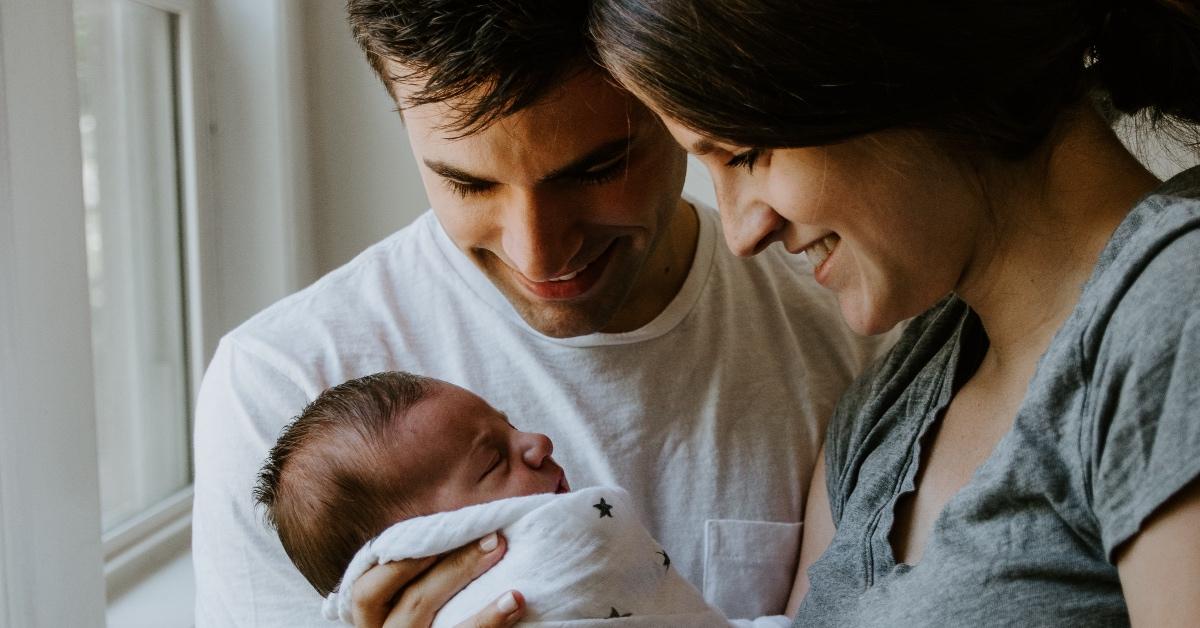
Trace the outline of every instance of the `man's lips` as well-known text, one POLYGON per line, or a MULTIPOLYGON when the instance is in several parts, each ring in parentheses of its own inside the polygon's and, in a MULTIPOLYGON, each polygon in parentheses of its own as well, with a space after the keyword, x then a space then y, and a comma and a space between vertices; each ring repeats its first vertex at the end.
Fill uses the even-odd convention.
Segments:
POLYGON ((600 279, 613 255, 616 245, 615 239, 602 253, 579 270, 566 274, 562 278, 545 281, 532 281, 519 272, 513 271, 521 285, 534 295, 540 298, 550 300, 565 300, 575 298, 586 294, 600 279))

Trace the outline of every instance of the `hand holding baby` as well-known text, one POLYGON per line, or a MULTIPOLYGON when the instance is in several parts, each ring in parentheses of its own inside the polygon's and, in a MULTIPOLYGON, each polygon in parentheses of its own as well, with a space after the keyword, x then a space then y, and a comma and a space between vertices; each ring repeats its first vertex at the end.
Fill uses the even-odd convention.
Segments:
MULTIPOLYGON (((502 558, 505 550, 505 540, 500 535, 490 535, 476 544, 468 545, 443 557, 430 557, 391 562, 375 566, 355 582, 352 596, 355 628, 428 628, 440 608, 459 591, 502 558)), ((459 624, 459 628, 505 628, 516 624, 524 614, 524 600, 519 592, 510 591, 467 621, 459 624)))

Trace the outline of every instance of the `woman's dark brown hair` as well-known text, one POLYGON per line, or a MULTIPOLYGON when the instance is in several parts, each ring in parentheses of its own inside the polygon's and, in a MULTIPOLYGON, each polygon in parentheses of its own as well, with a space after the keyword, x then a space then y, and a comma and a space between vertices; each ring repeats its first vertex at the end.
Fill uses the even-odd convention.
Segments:
POLYGON ((882 129, 907 128, 931 131, 964 146, 1015 159, 1028 154, 1044 140, 1062 111, 1088 94, 1101 94, 1113 109, 1129 113, 1151 108, 1155 116, 1200 122, 1200 10, 1190 0, 757 0, 593 0, 589 26, 601 61, 621 81, 673 118, 701 134, 745 146, 792 147, 832 143, 882 129))

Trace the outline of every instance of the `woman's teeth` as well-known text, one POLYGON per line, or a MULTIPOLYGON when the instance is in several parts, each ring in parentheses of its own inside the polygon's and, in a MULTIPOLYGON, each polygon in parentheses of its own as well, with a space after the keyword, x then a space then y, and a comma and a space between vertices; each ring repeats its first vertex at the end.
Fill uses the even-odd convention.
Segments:
POLYGON ((805 249, 805 253, 812 264, 814 268, 819 267, 829 256, 840 241, 840 237, 835 234, 831 234, 816 243, 805 249))

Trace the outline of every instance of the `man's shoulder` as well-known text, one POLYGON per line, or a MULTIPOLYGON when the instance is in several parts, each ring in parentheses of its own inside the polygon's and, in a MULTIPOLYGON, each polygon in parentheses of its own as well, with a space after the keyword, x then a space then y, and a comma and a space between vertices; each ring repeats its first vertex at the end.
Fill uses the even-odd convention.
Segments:
POLYGON ((428 279, 436 275, 442 260, 435 241, 434 217, 428 211, 408 225, 367 248, 343 265, 327 273, 308 286, 277 301, 248 319, 228 334, 227 338, 238 340, 276 336, 290 337, 297 332, 311 333, 324 324, 337 325, 349 319, 362 321, 396 309, 392 304, 419 305, 414 293, 421 288, 416 278, 428 279))

